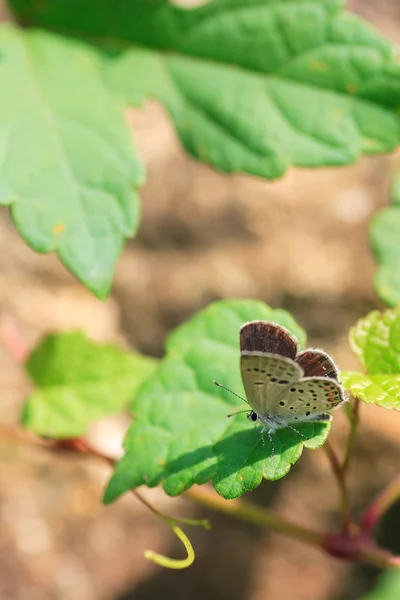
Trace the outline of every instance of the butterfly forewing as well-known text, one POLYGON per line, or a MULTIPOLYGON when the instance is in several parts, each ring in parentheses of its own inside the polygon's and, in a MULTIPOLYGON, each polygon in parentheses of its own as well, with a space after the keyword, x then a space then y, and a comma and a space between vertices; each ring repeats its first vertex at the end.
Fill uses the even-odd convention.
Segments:
POLYGON ((241 353, 241 373, 247 399, 250 405, 258 415, 275 412, 280 400, 281 396, 287 396, 289 387, 299 380, 302 375, 302 370, 294 361, 288 358, 267 353, 247 352, 245 351, 241 353))
POLYGON ((297 343, 294 337, 292 336, 283 328, 274 324, 262 321, 251 321, 242 326, 240 332, 240 347, 241 351, 256 352, 273 354, 294 360, 297 352, 297 343))

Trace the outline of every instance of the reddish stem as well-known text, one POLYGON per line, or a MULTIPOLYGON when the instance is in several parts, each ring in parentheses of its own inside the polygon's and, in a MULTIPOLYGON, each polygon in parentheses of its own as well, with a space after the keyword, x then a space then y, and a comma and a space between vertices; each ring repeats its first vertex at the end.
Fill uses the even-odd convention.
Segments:
POLYGON ((328 441, 324 444, 324 448, 331 465, 333 472, 338 484, 340 496, 342 526, 342 533, 345 537, 349 535, 352 529, 352 525, 350 515, 347 489, 345 479, 345 474, 336 453, 328 441))
POLYGON ((396 502, 400 497, 400 474, 385 488, 378 495, 370 504, 361 516, 360 527, 365 536, 371 536, 376 525, 390 506, 396 502))
POLYGON ((379 547, 369 538, 367 538, 363 535, 358 535, 352 538, 346 537, 339 534, 328 534, 324 540, 323 547, 330 555, 343 560, 349 560, 372 564, 381 568, 396 567, 400 566, 400 557, 394 556, 388 551, 379 547))

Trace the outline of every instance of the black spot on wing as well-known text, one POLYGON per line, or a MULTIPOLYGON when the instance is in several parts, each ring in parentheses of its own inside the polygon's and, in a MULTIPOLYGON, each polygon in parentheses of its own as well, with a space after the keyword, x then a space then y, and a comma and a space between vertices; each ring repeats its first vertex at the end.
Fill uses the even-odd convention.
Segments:
POLYGON ((306 350, 298 355, 294 361, 304 370, 304 377, 329 377, 338 380, 338 374, 336 366, 333 361, 328 355, 321 351, 315 350, 306 350))
POLYGON ((295 359, 297 351, 297 341, 285 329, 277 325, 263 321, 253 321, 243 325, 240 331, 240 347, 241 351, 246 351, 263 352, 275 354, 289 358, 295 359))

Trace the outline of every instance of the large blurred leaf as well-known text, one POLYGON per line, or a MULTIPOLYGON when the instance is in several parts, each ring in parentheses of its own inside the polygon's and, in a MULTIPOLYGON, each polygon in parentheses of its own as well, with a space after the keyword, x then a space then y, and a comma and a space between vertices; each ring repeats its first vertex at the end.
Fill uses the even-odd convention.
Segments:
POLYGON ((156 360, 148 357, 124 352, 111 345, 98 345, 86 339, 81 332, 48 335, 31 354, 26 365, 27 370, 37 387, 24 406, 22 421, 24 425, 38 434, 56 438, 74 437, 83 435, 88 424, 92 421, 108 415, 123 411, 142 382, 152 375, 156 366, 156 360))
POLYGON ((348 372, 341 372, 341 379, 344 386, 362 400, 368 403, 374 403, 382 407, 400 410, 400 309, 394 309, 381 313, 375 310, 359 321, 350 332, 350 342, 353 350, 360 360, 367 374, 348 372))
POLYGON ((268 178, 281 176, 289 165, 311 166, 348 164, 364 153, 370 154, 392 150, 399 142, 400 66, 395 63, 393 46, 363 21, 341 10, 342 0, 215 0, 191 10, 172 5, 166 0, 118 0, 86 0, 84 4, 75 0, 37 2, 33 0, 12 0, 11 5, 23 21, 78 35, 112 51, 107 60, 106 76, 110 86, 128 102, 139 107, 148 96, 160 100, 168 109, 184 146, 193 155, 227 172, 242 171, 268 178))
POLYGON ((11 205, 12 217, 20 233, 29 245, 38 252, 56 251, 63 262, 80 280, 101 299, 108 293, 116 260, 126 238, 135 232, 138 219, 138 199, 134 190, 143 180, 142 167, 134 153, 129 133, 123 120, 122 105, 109 90, 100 76, 100 58, 89 46, 43 32, 28 33, 3 25, 0 29, 0 184, 0 204, 11 205))
POLYGON ((213 386, 214 378, 244 397, 239 367, 239 330, 243 322, 254 319, 264 319, 284 325, 304 344, 306 335, 289 314, 281 310, 274 310, 258 301, 221 301, 211 305, 176 330, 167 341, 167 352, 154 376, 141 387, 133 402, 134 420, 125 439, 125 456, 117 466, 106 491, 105 502, 111 502, 125 492, 143 484, 153 487, 161 482, 167 494, 177 495, 196 483, 200 484, 212 479, 216 491, 226 498, 235 498, 259 485, 263 478, 272 480, 283 477, 300 457, 303 445, 309 448, 316 448, 323 444, 329 431, 329 424, 311 423, 299 425, 298 429, 305 437, 301 438, 291 429, 281 429, 274 434, 275 454, 271 456, 271 447, 267 438, 263 447, 260 435, 260 427, 249 422, 244 413, 228 421, 225 416, 236 409, 246 409, 247 405, 229 392, 213 386))
POLYGON ((370 233, 371 242, 374 253, 380 265, 377 271, 374 282, 376 290, 383 302, 390 306, 400 305, 400 173, 394 179, 392 187, 392 206, 379 211, 374 217, 371 224, 370 233))

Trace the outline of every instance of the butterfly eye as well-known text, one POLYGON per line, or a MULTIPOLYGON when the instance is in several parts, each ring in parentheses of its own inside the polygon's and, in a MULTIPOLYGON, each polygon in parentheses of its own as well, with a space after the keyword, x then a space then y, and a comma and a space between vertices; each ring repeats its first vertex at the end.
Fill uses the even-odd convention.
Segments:
POLYGON ((258 417, 256 413, 253 411, 252 411, 249 416, 249 419, 253 421, 253 422, 257 421, 258 417))

